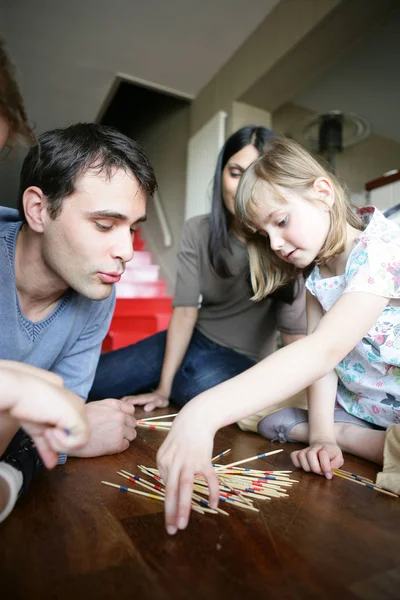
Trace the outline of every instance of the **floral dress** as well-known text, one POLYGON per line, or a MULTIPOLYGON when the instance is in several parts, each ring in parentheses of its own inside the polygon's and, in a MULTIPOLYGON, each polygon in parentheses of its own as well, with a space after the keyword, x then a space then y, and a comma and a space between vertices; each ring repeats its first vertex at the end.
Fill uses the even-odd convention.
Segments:
POLYGON ((350 414, 385 428, 393 424, 400 423, 400 227, 387 219, 376 208, 367 206, 358 210, 367 227, 356 239, 347 261, 344 274, 327 278, 322 278, 318 266, 314 268, 306 282, 306 287, 318 300, 325 312, 329 310, 341 294, 351 292, 363 292, 377 295, 391 299, 373 327, 351 352, 340 362, 336 369, 339 379, 336 402, 350 414))

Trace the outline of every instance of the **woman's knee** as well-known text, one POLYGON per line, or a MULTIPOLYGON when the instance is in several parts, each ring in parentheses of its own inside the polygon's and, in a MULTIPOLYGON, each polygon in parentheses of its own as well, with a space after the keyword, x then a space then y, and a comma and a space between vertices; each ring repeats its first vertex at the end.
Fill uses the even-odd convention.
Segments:
POLYGON ((165 351, 166 337, 166 332, 160 332, 135 344, 101 355, 92 388, 89 395, 89 399, 98 399, 106 397, 120 397, 126 395, 138 393, 146 388, 150 389, 157 385, 159 380, 165 351))
POLYGON ((199 359, 194 363, 190 362, 184 363, 175 377, 171 396, 174 402, 182 406, 196 396, 237 375, 254 365, 250 358, 248 363, 243 362, 240 366, 229 362, 230 361, 213 360, 209 357, 203 361, 199 359))

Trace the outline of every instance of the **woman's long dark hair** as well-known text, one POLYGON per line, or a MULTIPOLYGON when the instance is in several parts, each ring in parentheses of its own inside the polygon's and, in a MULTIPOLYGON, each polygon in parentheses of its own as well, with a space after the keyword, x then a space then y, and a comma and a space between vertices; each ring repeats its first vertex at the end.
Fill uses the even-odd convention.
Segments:
MULTIPOLYGON (((218 156, 213 182, 212 201, 210 224, 210 232, 208 246, 208 252, 210 263, 216 275, 222 278, 228 278, 232 276, 223 255, 224 248, 231 252, 229 237, 230 222, 232 217, 224 203, 222 193, 222 174, 225 167, 230 158, 246 146, 250 144, 254 146, 261 155, 264 151, 264 147, 267 141, 276 135, 273 131, 262 126, 249 125, 238 130, 227 139, 218 156)), ((291 284, 280 289, 271 296, 275 299, 290 303, 294 301, 296 284, 291 284)), ((248 277, 251 290, 250 271, 248 277)))

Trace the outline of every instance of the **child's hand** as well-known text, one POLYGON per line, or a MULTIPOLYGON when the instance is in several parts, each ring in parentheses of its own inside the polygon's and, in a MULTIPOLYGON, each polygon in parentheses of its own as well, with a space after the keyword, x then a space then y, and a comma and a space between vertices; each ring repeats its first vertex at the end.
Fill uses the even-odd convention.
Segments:
POLYGON ((215 508, 218 504, 219 496, 219 487, 218 480, 211 463, 214 433, 204 421, 204 415, 198 416, 196 411, 187 406, 181 412, 176 419, 170 432, 157 454, 157 461, 160 474, 166 485, 165 514, 165 522, 168 533, 172 535, 176 533, 177 529, 183 529, 187 526, 191 509, 194 476, 199 473, 203 474, 207 481, 210 494, 209 499, 211 507, 215 508))
POLYGON ((2 393, 13 400, 9 408, 9 414, 16 419, 33 439, 46 467, 51 468, 57 464, 58 452, 67 452, 82 446, 87 442, 89 434, 84 408, 84 403, 82 399, 64 388, 64 384, 62 378, 56 375, 28 365, 3 360, 0 367, 0 373, 3 379, 2 393))
POLYGON ((344 461, 342 453, 340 449, 335 442, 326 441, 328 442, 315 442, 308 447, 299 451, 291 452, 292 463, 297 467, 303 468, 307 472, 311 471, 318 474, 322 474, 328 479, 333 478, 332 469, 339 468, 343 465, 344 461))

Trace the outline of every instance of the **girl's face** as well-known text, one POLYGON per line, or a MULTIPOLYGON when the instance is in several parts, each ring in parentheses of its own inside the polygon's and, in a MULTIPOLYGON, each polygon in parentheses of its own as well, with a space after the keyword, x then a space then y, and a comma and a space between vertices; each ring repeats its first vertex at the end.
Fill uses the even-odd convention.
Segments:
POLYGON ((271 248, 279 258, 300 268, 304 268, 312 263, 319 253, 325 242, 329 231, 330 221, 330 214, 329 209, 331 198, 330 190, 323 189, 322 193, 313 188, 310 192, 309 199, 305 199, 293 190, 278 186, 279 192, 287 202, 280 201, 274 197, 273 191, 269 186, 261 184, 259 190, 257 201, 257 210, 254 224, 259 234, 269 238, 271 248))
POLYGON ((222 195, 225 206, 230 213, 234 216, 234 210, 235 198, 239 182, 242 175, 250 164, 259 157, 259 152, 252 144, 248 144, 230 158, 224 168, 222 174, 222 195))

